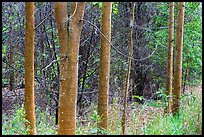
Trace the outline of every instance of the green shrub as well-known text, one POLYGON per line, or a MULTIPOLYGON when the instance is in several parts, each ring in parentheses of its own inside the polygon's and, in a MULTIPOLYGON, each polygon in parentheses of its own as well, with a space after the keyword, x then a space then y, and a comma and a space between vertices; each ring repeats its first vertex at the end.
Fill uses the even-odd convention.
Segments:
MULTIPOLYGON (((202 134, 202 95, 201 91, 196 90, 187 95, 181 96, 181 105, 180 109, 179 116, 173 116, 170 114, 165 114, 163 113, 161 105, 158 105, 158 102, 149 101, 142 105, 136 104, 138 103, 131 104, 127 112, 128 113, 127 117, 126 134, 147 135, 185 135, 202 134), (151 107, 152 112, 146 109, 151 107), (139 113, 136 109, 140 109, 139 113), (132 104, 135 107, 131 107, 132 104)), ((79 135, 85 134, 88 135, 96 135, 98 130, 105 134, 112 135, 121 135, 121 106, 117 103, 113 103, 110 108, 109 115, 109 130, 104 130, 98 129, 97 124, 100 119, 97 113, 97 105, 92 104, 88 109, 87 114, 77 118, 77 125, 76 134, 79 135)), ((24 107, 23 105, 20 107, 15 107, 12 115, 8 116, 4 114, 2 116, 2 135, 24 135, 28 134, 28 129, 26 129, 24 123, 26 122, 25 115, 24 107)), ((36 127, 38 135, 48 135, 57 134, 57 129, 54 123, 54 117, 50 116, 47 110, 41 112, 39 108, 36 108, 36 127)))
POLYGON ((11 116, 6 116, 4 113, 2 116, 2 135, 26 135, 28 133, 28 129, 26 129, 24 124, 26 121, 25 116, 25 112, 23 104, 18 110, 16 106, 15 107, 14 114, 10 115, 11 116))
MULTIPOLYGON (((9 116, 8 116, 4 114, 2 116, 2 135, 27 135, 28 133, 28 127, 27 130, 24 123, 26 122, 25 115, 24 105, 23 104, 20 108, 16 106, 15 106, 13 111, 12 109, 13 114, 9 116)), ((49 116, 47 111, 45 112, 40 112, 40 110, 38 107, 36 110, 37 117, 36 118, 36 126, 37 134, 40 135, 49 135, 56 134, 56 129, 54 123, 54 118, 50 116, 49 116)))

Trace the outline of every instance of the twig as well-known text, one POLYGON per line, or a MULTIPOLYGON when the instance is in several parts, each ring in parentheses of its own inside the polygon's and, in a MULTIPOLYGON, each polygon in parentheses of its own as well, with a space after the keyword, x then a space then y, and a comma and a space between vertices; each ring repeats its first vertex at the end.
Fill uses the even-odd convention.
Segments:
POLYGON ((48 19, 49 16, 53 14, 53 10, 49 15, 42 20, 34 29, 35 30, 47 19, 48 19))
POLYGON ((93 91, 91 92, 78 92, 78 94, 85 94, 90 93, 88 94, 97 93, 97 91, 93 91))
POLYGON ((157 44, 156 47, 154 51, 148 56, 144 58, 138 60, 140 61, 144 60, 152 56, 157 49, 157 44))
POLYGON ((47 70, 48 66, 49 67, 54 63, 60 61, 58 60, 52 60, 54 61, 50 62, 50 64, 49 64, 45 67, 41 70, 43 71, 47 70))
MULTIPOLYGON (((114 46, 111 44, 111 43, 104 35, 98 27, 89 21, 84 19, 81 19, 84 21, 90 24, 96 28, 100 33, 108 42, 118 53, 126 57, 127 59, 128 57, 128 56, 124 54, 120 51, 114 46)), ((144 58, 140 59, 131 58, 132 60, 137 61, 141 61, 146 59, 152 56, 156 50, 157 48, 157 44, 156 47, 154 51, 148 56, 144 58)))
POLYGON ((72 15, 67 18, 63 23, 63 24, 70 20, 75 14, 76 12, 78 3, 76 1, 75 4, 75 9, 72 15))
POLYGON ((91 38, 91 34, 86 40, 84 40, 82 44, 80 44, 81 47, 85 45, 85 43, 91 38))

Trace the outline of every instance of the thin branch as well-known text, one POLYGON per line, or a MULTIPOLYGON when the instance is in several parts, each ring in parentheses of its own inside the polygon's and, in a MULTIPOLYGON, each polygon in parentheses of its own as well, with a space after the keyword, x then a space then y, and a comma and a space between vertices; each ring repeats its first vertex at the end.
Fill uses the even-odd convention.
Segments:
POLYGON ((49 18, 49 16, 51 16, 53 14, 53 10, 48 16, 43 19, 35 28, 34 30, 36 30, 43 22, 49 18))
POLYGON ((78 3, 76 1, 75 4, 75 9, 72 15, 63 22, 64 23, 66 23, 68 21, 75 15, 77 8, 78 3))
MULTIPOLYGON (((84 19, 81 19, 84 21, 90 24, 96 28, 100 33, 108 42, 118 53, 126 57, 127 59, 128 57, 128 56, 124 54, 120 51, 114 46, 111 44, 111 43, 104 35, 98 27, 89 21, 84 19)), ((141 61, 146 59, 152 56, 156 50, 157 48, 157 44, 156 47, 154 51, 148 56, 144 58, 140 59, 131 58, 132 60, 137 61, 141 61)))
POLYGON ((91 38, 91 34, 87 39, 86 37, 86 41, 85 39, 82 44, 80 44, 81 47, 85 45, 85 43, 91 38))
POLYGON ((152 30, 145 27, 143 27, 139 25, 134 24, 134 26, 140 29, 148 31, 155 31, 153 30, 157 31, 161 29, 168 29, 168 27, 162 27, 156 28, 152 30))
POLYGON ((78 92, 78 94, 88 94, 97 93, 97 91, 95 90, 91 92, 78 92))
POLYGON ((49 67, 54 63, 60 61, 58 60, 53 60, 52 62, 47 65, 47 66, 42 69, 42 71, 46 71, 48 67, 49 67))
POLYGON ((144 60, 152 56, 157 49, 157 44, 156 47, 154 51, 148 56, 144 58, 138 60, 140 61, 144 60))

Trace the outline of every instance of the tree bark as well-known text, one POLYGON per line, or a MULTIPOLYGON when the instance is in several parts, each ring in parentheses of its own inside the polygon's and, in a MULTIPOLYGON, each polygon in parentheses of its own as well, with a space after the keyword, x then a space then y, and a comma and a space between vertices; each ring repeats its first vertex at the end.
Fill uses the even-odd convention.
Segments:
POLYGON ((25 118, 29 121, 25 123, 26 127, 30 126, 29 133, 30 135, 34 135, 36 134, 35 117, 35 109, 34 90, 34 34, 34 22, 35 24, 34 15, 34 11, 35 7, 34 6, 34 2, 26 2, 26 34, 25 59, 25 106, 26 116, 25 118))
MULTIPOLYGON (((101 41, 100 56, 99 75, 99 83, 98 102, 98 114, 101 119, 102 120, 98 122, 98 127, 104 129, 108 130, 108 108, 109 82, 110 63, 110 45, 106 39, 101 35, 101 41)), ((102 22, 101 26, 102 32, 106 38, 110 41, 111 41, 111 19, 112 7, 112 3, 110 2, 103 2, 102 5, 102 22)), ((100 133, 99 130, 98 133, 100 133)))
POLYGON ((179 2, 178 7, 178 21, 176 33, 177 37, 176 38, 176 46, 175 55, 174 72, 173 90, 173 102, 172 111, 173 115, 179 114, 180 101, 180 97, 182 81, 182 59, 183 41, 183 32, 184 18, 185 2, 179 2))
POLYGON ((84 13, 85 4, 84 2, 76 3, 72 3, 71 6, 71 13, 72 18, 69 20, 67 20, 67 5, 66 3, 56 2, 54 6, 55 10, 55 14, 57 25, 59 35, 60 45, 60 92, 59 99, 58 130, 58 134, 61 135, 74 135, 76 131, 76 111, 78 80, 78 54, 80 41, 80 37, 82 28, 82 21, 84 13))
POLYGON ((124 92, 124 102, 122 120, 122 132, 123 136, 125 134, 125 130, 126 116, 126 107, 127 97, 129 85, 130 73, 131 66, 131 62, 133 51, 133 44, 132 35, 133 31, 134 19, 134 14, 135 4, 136 3, 132 2, 131 12, 130 23, 130 42, 129 53, 128 64, 128 68, 126 78, 126 82, 124 92))
POLYGON ((172 65, 173 59, 173 50, 174 34, 174 2, 170 2, 169 19, 169 44, 167 52, 167 67, 166 74, 167 72, 166 76, 167 74, 166 81, 166 86, 168 97, 168 107, 166 108, 167 112, 171 112, 171 103, 172 87, 172 71, 173 63, 172 65))

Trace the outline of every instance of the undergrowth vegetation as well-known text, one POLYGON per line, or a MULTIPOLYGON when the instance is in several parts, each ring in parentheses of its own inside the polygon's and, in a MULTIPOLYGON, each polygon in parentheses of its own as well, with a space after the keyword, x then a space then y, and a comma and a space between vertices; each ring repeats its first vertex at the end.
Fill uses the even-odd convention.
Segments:
MULTIPOLYGON (((173 116, 167 113, 163 113, 162 106, 158 105, 159 101, 149 101, 142 105, 135 103, 129 105, 127 112, 127 117, 126 134, 143 135, 185 135, 202 134, 202 92, 195 89, 188 95, 183 95, 181 98, 181 105, 180 112, 179 116, 173 116)), ((12 115, 8 116, 4 114, 2 116, 2 135, 23 135, 27 134, 27 130, 24 125, 25 119, 25 114, 24 107, 23 105, 19 107, 16 106, 14 110, 12 115)), ((92 104, 89 109, 90 109, 88 113, 84 116, 78 117, 77 122, 77 129, 76 134, 80 135, 83 134, 91 135, 97 134, 97 123, 100 119, 97 114, 97 105, 92 104)), ((37 135, 46 135, 57 134, 57 128, 54 122, 55 118, 46 111, 42 113, 38 107, 36 110, 36 119, 37 135)), ((121 106, 117 102, 116 98, 110 106, 109 111, 109 130, 102 130, 100 131, 110 135, 121 135, 121 106)))

